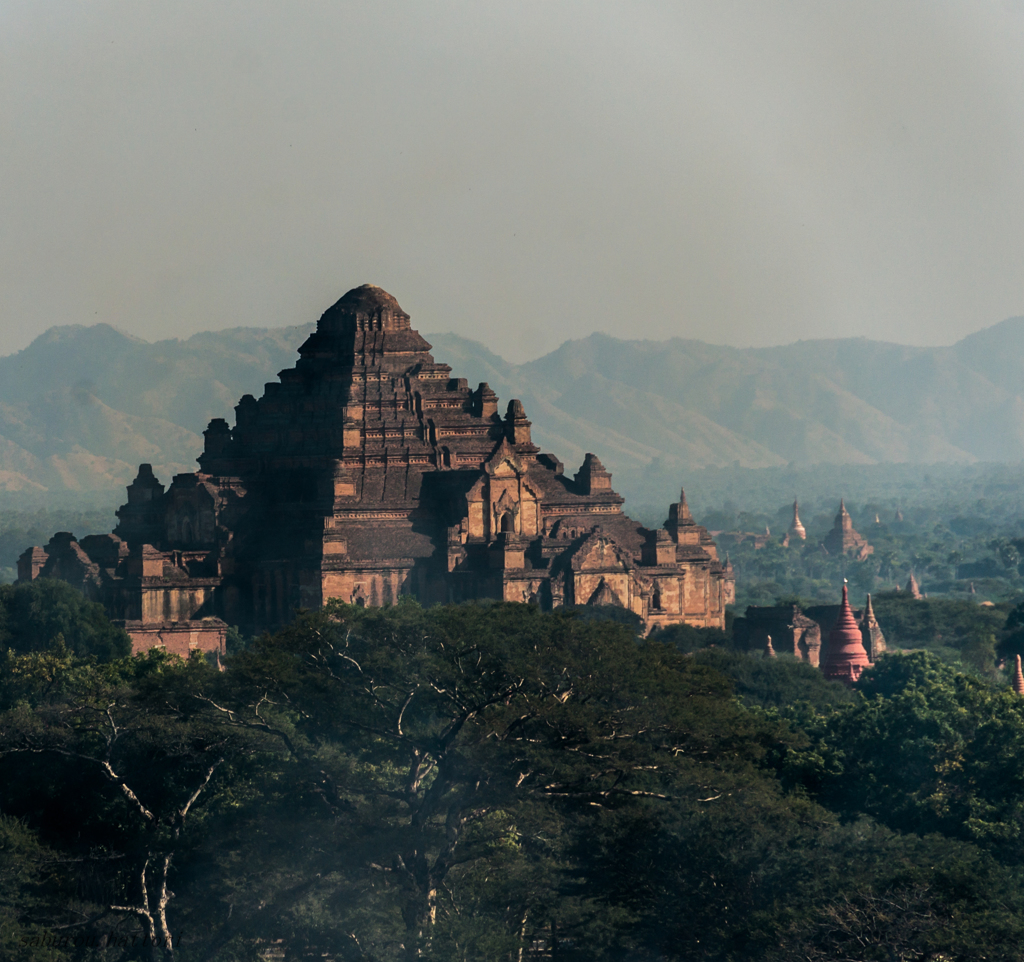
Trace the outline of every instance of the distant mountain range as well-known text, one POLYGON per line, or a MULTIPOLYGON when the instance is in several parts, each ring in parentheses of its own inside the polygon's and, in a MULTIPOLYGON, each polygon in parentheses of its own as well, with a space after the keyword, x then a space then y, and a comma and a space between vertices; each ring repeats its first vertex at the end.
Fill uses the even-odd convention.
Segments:
MULTIPOLYGON (((566 343, 547 356, 514 366, 478 343, 453 334, 428 335, 436 358, 452 365, 455 375, 489 382, 505 402, 512 397, 523 399, 538 444, 562 458, 570 471, 590 450, 632 484, 643 476, 671 476, 709 466, 768 467, 786 465, 1019 461, 1024 459, 1024 318, 1012 318, 945 348, 917 348, 860 339, 802 341, 782 348, 736 349, 690 340, 630 341, 599 334, 566 343)), ((240 328, 148 344, 105 325, 53 327, 20 353, 0 358, 0 491, 45 493, 107 491, 130 481, 140 461, 150 461, 165 483, 173 473, 194 470, 204 428, 211 416, 233 420, 233 406, 243 393, 261 394, 265 383, 295 362, 297 348, 316 324, 276 329, 240 328)))

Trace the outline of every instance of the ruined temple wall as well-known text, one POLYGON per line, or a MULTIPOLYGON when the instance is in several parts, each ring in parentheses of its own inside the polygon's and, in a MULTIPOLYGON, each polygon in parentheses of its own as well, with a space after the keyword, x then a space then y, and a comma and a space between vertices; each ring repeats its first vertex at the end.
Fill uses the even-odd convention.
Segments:
POLYGON ((715 599, 711 587, 709 572, 706 567, 691 565, 686 570, 686 575, 683 581, 684 601, 683 619, 686 623, 704 627, 715 599))
POLYGON ((665 626, 678 623, 685 618, 684 605, 684 579, 677 571, 671 576, 658 576, 653 579, 656 590, 652 590, 651 597, 646 613, 646 620, 649 630, 655 626, 665 626))
POLYGON ((684 623, 696 627, 725 628, 725 580, 706 565, 694 565, 686 568, 685 587, 686 594, 685 601, 686 606, 683 618, 684 623))
POLYGON ((231 619, 232 611, 243 615, 251 610, 251 621, 257 631, 273 629, 291 621, 297 609, 319 607, 322 603, 319 571, 306 562, 283 562, 264 565, 252 575, 249 583, 232 584, 230 594, 226 591, 222 592, 221 607, 224 615, 233 623, 246 624, 250 619, 242 616, 237 622, 231 619))
POLYGON ((630 572, 619 569, 612 569, 607 571, 591 570, 576 572, 573 581, 575 604, 586 605, 600 588, 602 581, 614 592, 622 606, 643 616, 644 602, 636 583, 630 572))
POLYGON ((169 653, 188 659, 192 652, 226 654, 226 623, 215 618, 189 623, 147 623, 136 621, 126 621, 121 623, 132 639, 133 653, 145 652, 154 648, 163 648, 169 653))
POLYGON ((415 593, 419 598, 420 592, 415 590, 413 567, 405 565, 384 567, 324 571, 322 575, 322 596, 324 600, 337 599, 343 602, 375 606, 393 604, 404 594, 415 593))
POLYGON ((187 546, 194 544, 212 544, 216 539, 216 504, 213 496, 205 485, 196 483, 193 476, 178 476, 190 479, 179 483, 177 477, 165 496, 165 539, 169 543, 187 546))
POLYGON ((651 612, 661 612, 665 616, 677 618, 684 615, 685 578, 676 573, 669 577, 657 577, 654 581, 659 603, 655 608, 653 599, 656 594, 652 590, 652 599, 651 612))
POLYGON ((505 576, 501 594, 504 601, 520 603, 535 603, 544 608, 550 608, 550 595, 547 576, 524 573, 505 576))
POLYGON ((212 614, 215 587, 187 585, 179 587, 143 585, 138 591, 140 599, 139 610, 140 620, 144 622, 169 622, 188 621, 207 613, 212 614))

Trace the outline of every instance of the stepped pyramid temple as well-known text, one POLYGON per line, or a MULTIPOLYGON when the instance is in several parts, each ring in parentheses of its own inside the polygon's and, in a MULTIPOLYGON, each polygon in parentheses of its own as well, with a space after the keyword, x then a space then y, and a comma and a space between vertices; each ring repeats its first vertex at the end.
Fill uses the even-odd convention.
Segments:
POLYGON ((19 559, 19 581, 55 576, 79 586, 125 625, 139 650, 160 644, 173 651, 222 650, 227 625, 237 625, 248 634, 288 623, 297 608, 315 608, 332 598, 361 605, 384 605, 410 593, 425 604, 488 598, 537 603, 544 609, 566 605, 615 605, 636 613, 648 628, 679 623, 720 628, 735 585, 706 530, 694 522, 682 493, 661 529, 649 530, 625 516, 608 472, 592 453, 571 477, 553 454, 541 453, 531 440, 531 422, 517 399, 500 415, 497 395, 484 382, 474 389, 435 360, 395 298, 370 284, 350 291, 321 317, 317 329, 299 349, 299 360, 257 399, 247 394, 236 407, 234 428, 221 418, 210 421, 198 473, 177 475, 166 490, 147 464, 140 466, 113 534, 76 539, 58 533, 45 548, 31 548, 19 559))

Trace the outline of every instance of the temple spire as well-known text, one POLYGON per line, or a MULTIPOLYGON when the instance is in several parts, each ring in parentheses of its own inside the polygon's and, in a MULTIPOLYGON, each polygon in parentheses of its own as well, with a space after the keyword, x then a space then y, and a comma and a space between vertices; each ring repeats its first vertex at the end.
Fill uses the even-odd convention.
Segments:
POLYGON ((887 648, 885 639, 874 612, 870 592, 866 598, 865 608, 861 621, 861 628, 862 642, 868 655, 869 660, 873 663, 877 660, 879 655, 885 652, 887 648))
POLYGON ((821 669, 827 679, 841 681, 846 684, 851 684, 858 680, 863 670, 871 664, 862 640, 861 630, 857 623, 849 604, 847 587, 844 583, 839 616, 829 636, 827 648, 821 669))
POLYGON ((1014 676, 1011 683, 1014 692, 1019 695, 1024 695, 1024 673, 1022 670, 1021 656, 1019 654, 1015 656, 1015 667, 1014 676))
POLYGON ((680 538, 680 528, 692 528, 695 524, 685 496, 685 490, 681 489, 679 501, 669 505, 669 516, 665 526, 674 541, 679 542, 680 538))
POLYGON ((920 587, 912 570, 907 583, 906 590, 913 599, 920 599, 921 597, 920 587))
POLYGON ((762 656, 767 659, 776 658, 777 654, 773 646, 771 636, 768 634, 766 645, 762 656))
POLYGON ((798 502, 795 498, 793 505, 793 518, 788 532, 790 536, 799 538, 806 541, 806 530, 800 519, 798 511, 798 502))

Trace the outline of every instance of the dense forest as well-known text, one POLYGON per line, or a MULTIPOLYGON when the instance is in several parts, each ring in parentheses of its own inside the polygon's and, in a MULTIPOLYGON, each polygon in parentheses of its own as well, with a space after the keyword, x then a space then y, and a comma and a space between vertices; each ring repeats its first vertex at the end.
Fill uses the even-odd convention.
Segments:
MULTIPOLYGON (((1007 688, 1005 673, 963 671, 926 651, 886 656, 849 691, 802 662, 734 651, 725 632, 674 629, 643 639, 622 622, 506 604, 368 609, 332 604, 272 636, 233 639, 233 651, 221 666, 198 657, 185 662, 157 651, 130 657, 126 638, 68 586, 41 582, 0 591, 0 956, 18 962, 287 959, 390 960, 805 960, 1018 959, 1024 936, 1024 701, 1007 688)), ((1013 638, 1021 611, 999 637, 1013 638)))

